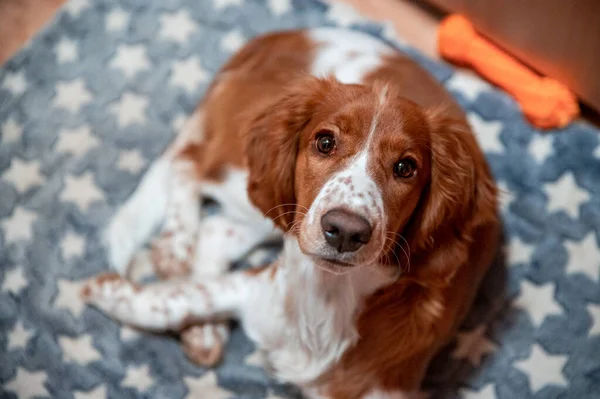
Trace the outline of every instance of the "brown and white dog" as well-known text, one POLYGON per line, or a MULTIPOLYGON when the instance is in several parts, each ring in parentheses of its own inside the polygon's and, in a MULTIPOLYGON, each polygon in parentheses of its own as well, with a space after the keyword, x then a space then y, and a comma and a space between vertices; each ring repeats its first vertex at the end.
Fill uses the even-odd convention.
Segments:
POLYGON ((198 363, 209 364, 217 361, 228 334, 223 319, 239 318, 248 336, 263 350, 276 379, 299 385, 310 398, 403 398, 418 390, 430 359, 451 339, 470 306, 478 286, 496 251, 499 235, 495 187, 487 164, 458 106, 435 80, 408 58, 367 34, 328 28, 267 34, 250 42, 220 70, 206 96, 171 148, 152 166, 134 194, 118 212, 106 231, 109 259, 119 274, 102 275, 88 281, 82 293, 87 301, 119 321, 144 329, 181 331, 185 351, 198 363), (163 228, 153 247, 153 261, 159 275, 170 280, 141 286, 122 277, 136 251, 162 222, 163 228), (263 269, 226 273, 230 264, 267 239, 283 234, 284 249, 277 261, 263 269), (212 197, 222 205, 222 215, 200 218, 198 196, 212 197))

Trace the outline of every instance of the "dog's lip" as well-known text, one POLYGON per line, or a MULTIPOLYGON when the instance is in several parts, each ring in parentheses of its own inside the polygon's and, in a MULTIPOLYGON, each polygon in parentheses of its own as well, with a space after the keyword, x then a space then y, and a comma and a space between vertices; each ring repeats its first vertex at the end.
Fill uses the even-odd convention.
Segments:
POLYGON ((333 258, 312 254, 311 256, 318 262, 329 264, 336 266, 348 268, 350 267, 354 267, 355 265, 351 263, 346 262, 333 258))

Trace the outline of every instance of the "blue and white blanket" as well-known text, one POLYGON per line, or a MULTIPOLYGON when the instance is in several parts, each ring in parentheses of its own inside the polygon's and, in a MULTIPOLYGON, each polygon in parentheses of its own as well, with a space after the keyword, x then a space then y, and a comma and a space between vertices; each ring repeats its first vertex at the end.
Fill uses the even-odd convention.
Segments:
MULTIPOLYGON (((299 397, 292 388, 278 385, 267 378, 249 341, 236 328, 222 365, 211 371, 190 364, 173 338, 134 332, 110 321, 94 309, 84 307, 77 295, 79 280, 106 269, 105 255, 97 239, 100 228, 132 191, 150 162, 164 149, 203 94, 217 68, 250 37, 263 32, 287 28, 327 25, 352 26, 382 37, 405 49, 447 86, 465 108, 502 190, 502 209, 507 246, 486 279, 480 295, 457 340, 434 361, 427 379, 427 388, 435 397, 520 398, 600 398, 600 161, 599 130, 580 122, 561 130, 541 133, 525 122, 514 101, 489 85, 428 59, 398 41, 390 27, 367 22, 346 6, 309 0, 71 0, 48 27, 0 70, 0 397, 29 398, 40 396, 63 398, 254 398, 299 397)), ((268 252, 258 251, 248 262, 262 263, 268 252)))

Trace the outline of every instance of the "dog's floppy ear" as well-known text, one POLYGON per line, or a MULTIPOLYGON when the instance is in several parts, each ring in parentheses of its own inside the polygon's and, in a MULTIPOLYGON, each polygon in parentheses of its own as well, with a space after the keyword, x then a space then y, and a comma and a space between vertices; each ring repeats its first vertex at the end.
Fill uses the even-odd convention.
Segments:
POLYGON ((246 152, 249 170, 248 193, 251 201, 256 206, 268 217, 274 220, 276 225, 287 231, 293 221, 296 202, 294 186, 295 167, 300 134, 310 121, 322 98, 330 81, 309 77, 304 77, 290 87, 268 107, 262 110, 260 114, 253 118, 244 135, 246 139, 246 152))
POLYGON ((446 117, 437 112, 431 111, 428 116, 431 136, 431 179, 428 187, 421 200, 416 215, 410 226, 411 250, 432 255, 429 263, 434 267, 436 263, 445 264, 459 264, 467 259, 467 246, 473 239, 473 234, 477 227, 497 221, 497 211, 496 188, 487 163, 467 122, 463 120, 446 117))

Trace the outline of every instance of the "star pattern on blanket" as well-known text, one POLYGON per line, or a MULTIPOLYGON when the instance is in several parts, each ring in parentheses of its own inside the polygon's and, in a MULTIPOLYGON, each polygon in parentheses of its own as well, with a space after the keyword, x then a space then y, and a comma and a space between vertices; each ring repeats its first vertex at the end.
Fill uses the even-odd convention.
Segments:
POLYGON ((540 326, 547 316, 552 315, 557 315, 561 314, 563 310, 559 304, 555 299, 555 286, 552 282, 541 285, 536 285, 524 280, 521 282, 521 291, 514 304, 515 306, 524 310, 530 315, 532 322, 536 328, 540 326))
MULTIPOLYGON (((477 77, 425 58, 397 36, 391 24, 380 25, 370 22, 346 4, 287 0, 148 0, 143 7, 112 0, 70 0, 50 25, 0 70, 0 315, 0 389, 20 398, 57 396, 90 399, 110 397, 160 397, 167 390, 174 399, 199 397, 222 398, 243 397, 299 399, 297 392, 272 380, 262 371, 264 358, 237 327, 233 332, 224 360, 214 371, 196 367, 189 362, 173 339, 116 325, 93 309, 87 309, 80 298, 81 280, 106 268, 103 245, 98 238, 106 221, 139 183, 142 174, 184 124, 220 65, 257 33, 291 27, 328 25, 343 26, 382 36, 407 51, 449 89, 463 107, 497 181, 504 232, 503 263, 494 266, 470 315, 443 357, 435 361, 432 397, 458 394, 479 399, 551 396, 591 399, 600 388, 595 372, 600 366, 597 345, 600 334, 600 175, 600 135, 597 128, 580 121, 561 130, 543 132, 528 126, 513 99, 477 77), (507 281, 499 277, 504 269, 507 281)), ((241 266, 258 266, 270 262, 276 254, 272 247, 253 250, 241 266)), ((146 279, 151 268, 148 251, 141 251, 132 279, 146 279)))
POLYGON ((198 26, 197 25, 186 10, 180 10, 171 14, 165 14, 160 17, 160 31, 159 36, 163 39, 183 43, 189 40, 191 34, 198 30, 198 26))
POLYGON ((152 386, 154 382, 150 374, 150 370, 147 364, 146 365, 136 366, 132 366, 127 369, 127 372, 121 384, 126 387, 135 388, 138 392, 142 393, 148 390, 152 386))
POLYGON ((121 8, 115 8, 108 13, 105 18, 105 28, 107 32, 116 32, 124 30, 128 24, 130 19, 130 15, 121 8))
POLYGON ((526 359, 520 360, 515 362, 516 367, 527 375, 528 375, 532 392, 535 393, 548 384, 560 385, 565 386, 567 383, 562 370, 567 360, 567 356, 561 355, 554 355, 548 354, 539 344, 534 344, 530 354, 526 359))
POLYGON ((60 130, 58 138, 55 147, 55 152, 70 154, 76 156, 80 156, 84 155, 92 148, 99 146, 100 142, 98 138, 92 134, 89 125, 83 125, 76 128, 67 128, 60 130))
POLYGON ((23 267, 18 266, 13 269, 5 272, 4 279, 2 286, 2 290, 6 292, 10 292, 14 294, 19 294, 23 288, 27 287, 28 283, 28 279, 24 276, 23 267))
POLYGON ((48 391, 45 385, 47 378, 47 373, 43 371, 29 371, 23 368, 19 368, 14 379, 7 384, 5 387, 14 392, 19 392, 19 399, 31 399, 38 396, 48 396, 48 391))
POLYGON ((235 29, 228 33, 222 38, 220 43, 223 50, 229 53, 233 53, 241 48, 246 41, 245 37, 241 34, 239 30, 235 29))
POLYGON ((6 243, 13 243, 22 240, 31 240, 33 236, 33 224, 38 218, 37 213, 31 211, 21 207, 17 207, 13 212, 11 216, 0 223, 4 231, 4 238, 6 243))
POLYGON ((19 193, 24 193, 33 187, 38 186, 43 183, 44 179, 41 173, 41 166, 40 162, 36 160, 28 161, 24 161, 14 157, 7 171, 4 173, 3 178, 14 186, 19 193))
POLYGON ((195 398, 204 397, 214 399, 229 399, 232 393, 219 387, 215 373, 211 371, 209 371, 199 378, 193 377, 185 377, 184 380, 186 387, 187 385, 188 392, 185 397, 190 399, 195 398))
POLYGON ((21 95, 24 93, 28 86, 25 76, 24 72, 17 72, 11 73, 7 73, 2 81, 1 87, 9 91, 12 95, 17 96, 21 95))
POLYGON ((92 101, 93 97, 90 91, 88 90, 87 85, 82 78, 77 78, 71 81, 58 82, 56 86, 56 95, 54 99, 54 106, 60 109, 64 109, 73 113, 81 111, 81 108, 92 101))
POLYGON ((73 62, 78 59, 78 47, 76 42, 64 36, 55 46, 55 52, 56 58, 58 63, 64 63, 73 62))
POLYGON ((91 335, 83 335, 77 338, 65 337, 59 337, 59 344, 62 349, 65 362, 75 362, 79 364, 86 364, 102 359, 101 355, 93 345, 91 335))
POLYGON ((121 98, 110 106, 109 105, 109 110, 117 119, 117 124, 121 129, 135 124, 144 125, 146 122, 146 111, 149 101, 147 97, 131 92, 125 92, 121 98))
POLYGON ((94 177, 90 172, 86 172, 78 176, 77 175, 65 176, 65 184, 60 196, 61 201, 74 203, 82 212, 87 212, 92 204, 103 199, 103 193, 96 185, 94 181, 94 177))
MULTIPOLYGON (((2 134, 1 139, 2 137, 2 144, 11 144, 20 140, 23 130, 23 126, 16 121, 14 117, 11 117, 5 122, 0 125, 0 131, 2 134)), ((0 109, 3 104, 0 103, 0 109)))
POLYGON ((140 72, 150 68, 151 64, 147 54, 147 48, 143 45, 133 45, 123 44, 118 47, 116 53, 109 63, 110 67, 120 70, 124 74, 126 78, 130 79, 140 72))
POLYGON ((29 341, 33 335, 33 332, 30 330, 25 328, 22 321, 18 321, 8 336, 7 350, 11 350, 20 349, 24 349, 29 341))
POLYGON ((197 89, 199 84, 208 80, 208 74, 201 64, 199 59, 196 57, 190 57, 190 58, 176 62, 173 66, 170 80, 170 84, 181 88, 187 91, 191 94, 197 89))
POLYGON ((577 219, 579 215, 579 209, 581 205, 589 201, 590 195, 588 191, 579 187, 572 173, 567 172, 556 181, 545 185, 546 192, 548 197, 548 212, 551 213, 562 211, 566 213, 573 219, 577 219))

